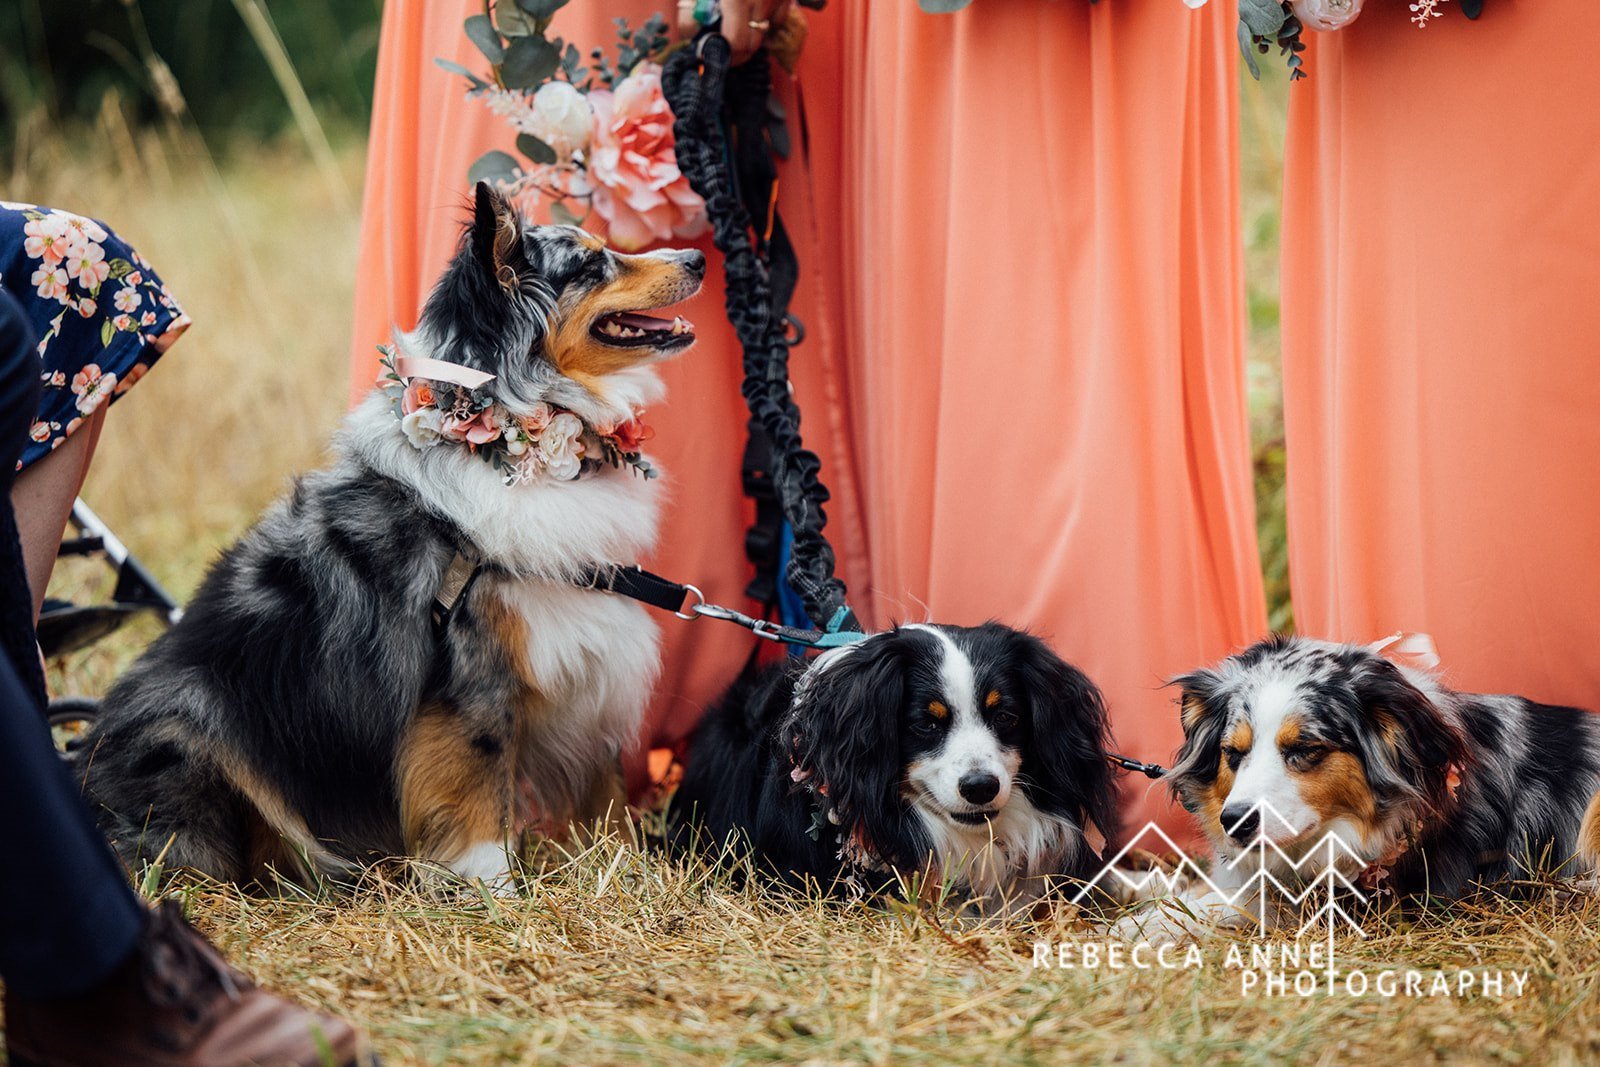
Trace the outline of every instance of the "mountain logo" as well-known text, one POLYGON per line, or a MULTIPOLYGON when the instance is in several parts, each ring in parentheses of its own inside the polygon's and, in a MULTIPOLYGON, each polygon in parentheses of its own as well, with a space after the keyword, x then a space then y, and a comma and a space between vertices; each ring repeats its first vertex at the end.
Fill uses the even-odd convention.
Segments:
POLYGON ((1268 836, 1269 824, 1292 831, 1292 824, 1266 800, 1255 803, 1242 821, 1256 815, 1259 828, 1254 839, 1225 865, 1238 877, 1238 885, 1225 889, 1157 824, 1148 822, 1071 899, 1079 905, 1096 889, 1116 883, 1137 898, 1176 895, 1182 885, 1198 886, 1255 920, 1259 936, 1267 934, 1272 903, 1275 899, 1303 911, 1308 903, 1320 899, 1324 902, 1296 933, 1297 940, 1325 928, 1328 940, 1328 961, 1331 968, 1334 937, 1341 925, 1365 940, 1367 934, 1340 903, 1340 896, 1364 904, 1368 898, 1340 869, 1340 860, 1352 863, 1357 870, 1367 865, 1364 857, 1336 830, 1329 831, 1295 860, 1268 836), (1178 863, 1171 870, 1156 868, 1134 871, 1120 865, 1132 850, 1141 849, 1178 856, 1178 863), (1284 883, 1272 871, 1302 871, 1310 864, 1322 867, 1313 879, 1298 881, 1298 888, 1284 883), (1163 895, 1150 892, 1157 883, 1166 891, 1163 895))

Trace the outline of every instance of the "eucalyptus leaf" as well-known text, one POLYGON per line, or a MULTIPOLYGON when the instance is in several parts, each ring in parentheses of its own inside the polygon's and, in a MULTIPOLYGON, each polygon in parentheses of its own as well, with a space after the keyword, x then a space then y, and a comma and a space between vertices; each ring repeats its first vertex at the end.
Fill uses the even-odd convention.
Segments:
POLYGON ((961 10, 969 6, 972 0, 918 0, 920 6, 924 12, 935 14, 949 13, 961 10))
POLYGON ((509 38, 521 37, 536 34, 537 32, 534 20, 513 3, 496 3, 495 8, 495 23, 500 33, 509 38))
POLYGON ((519 169, 516 160, 506 152, 498 150, 491 150, 474 162, 468 172, 468 184, 475 184, 480 181, 494 182, 511 180, 515 178, 519 169))
POLYGON ((501 62, 504 56, 504 48, 499 34, 487 15, 477 14, 467 18, 463 24, 467 37, 491 63, 497 64, 501 62))
POLYGON ((1287 17, 1282 4, 1279 0, 1239 0, 1239 11, 1241 20, 1255 37, 1276 38, 1287 17))
POLYGON ((516 140, 516 148, 536 164, 554 164, 558 158, 557 154, 553 148, 538 138, 528 133, 520 133, 516 140))
POLYGON ((506 88, 522 89, 535 87, 551 77, 560 65, 560 53, 546 40, 538 35, 514 38, 506 50, 504 61, 501 65, 501 76, 506 88))
POLYGON ((516 0, 516 4, 522 11, 536 19, 543 20, 549 19, 559 10, 567 4, 570 0, 516 0))
POLYGON ((486 89, 489 84, 469 69, 458 63, 441 58, 434 58, 435 65, 448 72, 466 77, 471 83, 474 89, 486 89))
POLYGON ((1241 19, 1237 24, 1237 38, 1239 47, 1248 71, 1255 80, 1259 81, 1261 76, 1260 67, 1255 57, 1252 36, 1245 22, 1241 19))

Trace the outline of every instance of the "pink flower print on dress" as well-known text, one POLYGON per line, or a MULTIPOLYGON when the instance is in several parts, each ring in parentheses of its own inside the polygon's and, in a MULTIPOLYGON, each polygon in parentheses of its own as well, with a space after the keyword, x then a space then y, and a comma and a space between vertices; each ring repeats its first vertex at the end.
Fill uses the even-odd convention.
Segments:
POLYGON ((81 288, 89 292, 97 291, 109 276, 110 266, 105 259, 104 249, 101 245, 89 242, 84 242, 73 249, 72 254, 66 258, 65 264, 69 277, 76 279, 81 288))
POLYGON ((140 295, 137 290, 130 286, 124 286, 119 288, 114 297, 114 303, 118 311, 125 313, 131 313, 137 309, 141 301, 140 295))
POLYGON ((87 365, 73 377, 71 389, 77 398, 75 407, 84 415, 91 414, 112 394, 117 383, 117 375, 110 373, 103 373, 99 365, 92 363, 87 365))
POLYGON ((62 303, 66 303, 69 283, 68 275, 63 268, 47 264, 39 267, 32 276, 31 281, 40 297, 46 299, 52 299, 62 303))
POLYGON ((68 244, 67 234, 68 230, 66 217, 60 213, 52 212, 41 219, 29 220, 24 226, 24 251, 28 257, 42 260, 46 266, 52 266, 60 261, 66 253, 68 244))

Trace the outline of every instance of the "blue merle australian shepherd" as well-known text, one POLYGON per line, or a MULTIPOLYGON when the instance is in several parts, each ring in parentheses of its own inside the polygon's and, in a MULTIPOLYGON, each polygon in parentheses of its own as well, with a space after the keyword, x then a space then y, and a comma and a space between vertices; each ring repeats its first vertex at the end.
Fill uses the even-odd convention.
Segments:
POLYGON ((662 392, 654 364, 693 343, 687 322, 645 314, 694 295, 705 272, 704 256, 691 250, 620 256, 574 227, 529 227, 497 193, 480 184, 463 243, 426 302, 416 329, 399 337, 397 366, 416 366, 409 399, 435 404, 404 425, 393 399, 377 392, 346 418, 327 468, 305 476, 214 566, 185 615, 113 688, 77 766, 104 828, 128 860, 154 856, 228 880, 340 872, 371 857, 412 854, 467 876, 504 880, 508 842, 528 823, 594 818, 620 802, 618 752, 634 740, 658 665, 657 632, 641 605, 580 584, 594 569, 635 562, 656 536, 657 492, 615 432, 662 392), (489 463, 487 434, 453 441, 447 428, 469 424, 475 432, 513 425, 489 463))
MULTIPOLYGON (((1434 672, 1391 660, 1374 647, 1280 636, 1178 680, 1185 741, 1168 781, 1210 837, 1219 860, 1213 877, 1225 894, 1231 887, 1228 861, 1265 840, 1272 874, 1307 882, 1332 862, 1370 887, 1406 898, 1459 896, 1476 884, 1503 883, 1550 873, 1566 876, 1593 874, 1600 847, 1600 717, 1574 708, 1542 705, 1520 697, 1465 694, 1443 687, 1434 672), (1326 847, 1331 832, 1343 847, 1326 847)), ((1202 911, 1221 902, 1196 900, 1202 911)))

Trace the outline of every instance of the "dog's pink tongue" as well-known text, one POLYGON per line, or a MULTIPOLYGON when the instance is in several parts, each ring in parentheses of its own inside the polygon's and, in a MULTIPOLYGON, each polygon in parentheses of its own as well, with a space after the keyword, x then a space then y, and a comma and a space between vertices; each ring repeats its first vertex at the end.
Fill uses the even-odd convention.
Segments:
POLYGON ((670 329, 673 322, 646 314, 634 312, 622 312, 609 317, 621 325, 636 329, 655 330, 670 329))

